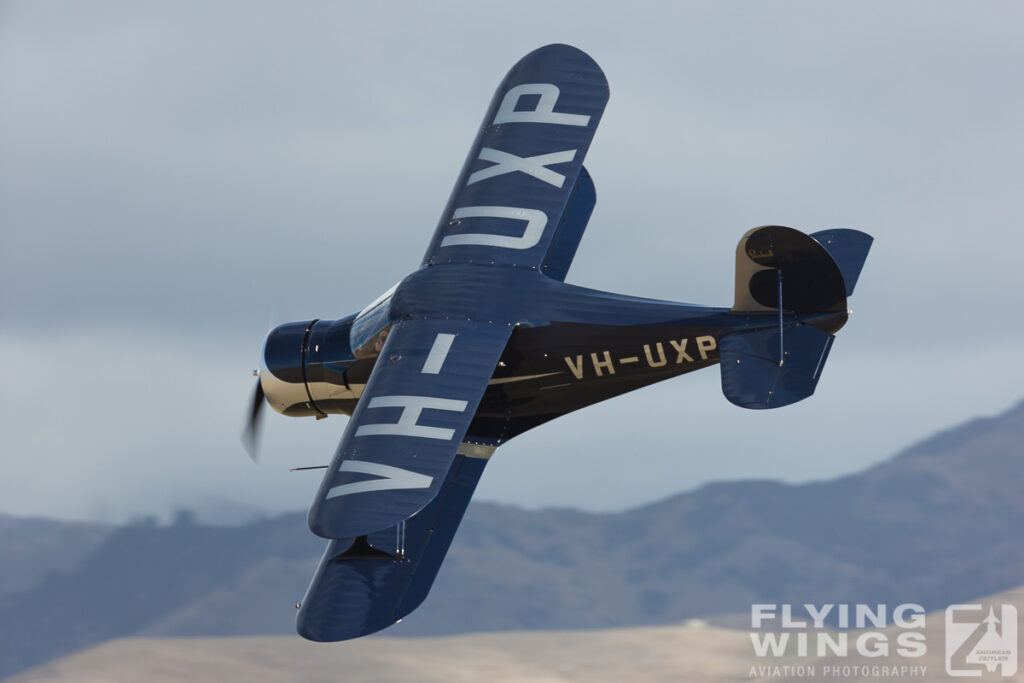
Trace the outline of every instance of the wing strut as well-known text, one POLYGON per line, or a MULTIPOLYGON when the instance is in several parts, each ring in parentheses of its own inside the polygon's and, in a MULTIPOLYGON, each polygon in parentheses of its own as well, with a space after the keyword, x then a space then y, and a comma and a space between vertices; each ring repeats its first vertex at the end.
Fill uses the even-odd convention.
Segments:
POLYGON ((783 339, 784 335, 783 312, 783 274, 781 269, 777 269, 778 296, 778 311, 779 333, 779 367, 783 366, 784 362, 784 343, 783 339))

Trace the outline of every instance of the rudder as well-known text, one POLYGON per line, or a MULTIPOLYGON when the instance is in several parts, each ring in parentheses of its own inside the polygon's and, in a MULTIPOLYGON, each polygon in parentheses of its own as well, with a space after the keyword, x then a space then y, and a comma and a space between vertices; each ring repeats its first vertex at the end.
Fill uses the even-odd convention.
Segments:
POLYGON ((821 244, 828 252, 837 265, 841 272, 845 285, 847 297, 851 296, 860 274, 873 241, 872 237, 866 233, 850 229, 831 229, 813 233, 809 235, 821 244))

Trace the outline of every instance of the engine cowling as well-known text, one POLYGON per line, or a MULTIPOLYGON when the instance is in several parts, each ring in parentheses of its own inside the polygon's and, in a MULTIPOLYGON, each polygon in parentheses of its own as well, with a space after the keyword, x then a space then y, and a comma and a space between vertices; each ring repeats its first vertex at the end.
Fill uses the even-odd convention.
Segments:
POLYGON ((359 398, 348 386, 345 372, 356 361, 350 343, 350 331, 355 315, 335 320, 311 320, 287 323, 276 327, 267 335, 263 346, 260 381, 266 400, 277 412, 289 416, 321 416, 342 412, 334 403, 359 398))

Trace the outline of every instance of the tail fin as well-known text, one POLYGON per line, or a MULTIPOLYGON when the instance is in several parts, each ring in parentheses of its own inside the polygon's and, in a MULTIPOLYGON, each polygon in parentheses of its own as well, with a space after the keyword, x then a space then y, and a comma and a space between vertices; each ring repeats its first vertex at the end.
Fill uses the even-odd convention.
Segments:
POLYGON ((768 317, 751 327, 722 334, 719 341, 723 393, 733 404, 752 409, 776 408, 798 401, 813 394, 834 339, 833 333, 846 321, 847 297, 852 293, 872 242, 871 237, 859 231, 840 229, 824 231, 809 235, 783 226, 766 226, 746 232, 737 249, 736 287, 733 313, 778 313, 774 326, 768 317), (797 320, 784 325, 783 312, 795 313, 797 320))
POLYGON ((812 237, 794 229, 780 226, 766 226, 751 230, 740 240, 736 254, 736 284, 733 312, 769 312, 778 310, 780 290, 784 309, 796 312, 846 312, 846 286, 841 270, 826 248, 812 237))

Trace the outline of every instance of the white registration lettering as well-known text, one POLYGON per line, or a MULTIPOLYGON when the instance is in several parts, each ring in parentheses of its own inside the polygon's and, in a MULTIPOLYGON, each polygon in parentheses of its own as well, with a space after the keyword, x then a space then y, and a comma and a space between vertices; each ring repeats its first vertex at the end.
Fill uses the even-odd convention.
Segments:
POLYGON ((423 409, 430 409, 457 412, 464 412, 468 404, 467 401, 423 396, 373 396, 366 409, 394 407, 402 407, 402 413, 397 423, 363 424, 357 428, 354 437, 381 435, 405 436, 445 440, 450 440, 455 433, 455 429, 425 426, 416 424, 423 409))
POLYGON ((518 171, 527 174, 560 189, 566 180, 564 175, 547 168, 548 165, 570 162, 574 159, 577 150, 567 150, 529 157, 522 157, 506 152, 484 146, 477 157, 481 160, 494 163, 494 165, 477 171, 471 174, 467 182, 467 186, 483 180, 518 171))
POLYGON ((449 352, 455 338, 455 334, 439 333, 436 337, 421 370, 421 374, 439 374, 445 360, 449 352))
POLYGON ((463 245, 477 245, 498 247, 512 249, 529 249, 539 242, 547 222, 547 215, 541 210, 499 206, 472 206, 455 209, 454 220, 460 220, 474 218, 499 218, 527 222, 522 236, 518 237, 485 233, 473 233, 449 235, 442 239, 440 247, 463 245))
POLYGON ((586 127, 589 123, 590 115, 559 113, 553 112, 561 90, 556 85, 548 83, 520 84, 507 91, 495 116, 492 124, 519 123, 531 123, 554 124, 586 127), (522 96, 540 96, 533 109, 516 110, 522 96))
POLYGON ((365 492, 388 490, 429 488, 432 482, 432 477, 400 468, 367 461, 344 460, 339 468, 339 472, 349 472, 373 475, 381 478, 371 480, 348 483, 332 487, 324 498, 328 499, 365 492))

